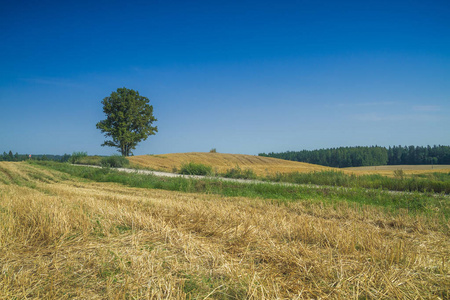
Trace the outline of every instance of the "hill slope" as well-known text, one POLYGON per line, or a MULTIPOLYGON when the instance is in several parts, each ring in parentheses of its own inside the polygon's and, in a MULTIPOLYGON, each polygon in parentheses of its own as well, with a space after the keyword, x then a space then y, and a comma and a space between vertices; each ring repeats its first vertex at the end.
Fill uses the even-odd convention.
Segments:
POLYGON ((238 166, 242 169, 252 169, 258 175, 264 175, 277 173, 304 172, 321 171, 334 169, 327 167, 299 162, 289 161, 280 159, 250 155, 236 154, 208 153, 194 152, 189 153, 178 153, 159 155, 146 155, 129 157, 130 162, 137 165, 154 169, 171 172, 175 168, 179 169, 183 163, 193 162, 200 163, 211 166, 221 173, 225 172, 229 169, 238 166))

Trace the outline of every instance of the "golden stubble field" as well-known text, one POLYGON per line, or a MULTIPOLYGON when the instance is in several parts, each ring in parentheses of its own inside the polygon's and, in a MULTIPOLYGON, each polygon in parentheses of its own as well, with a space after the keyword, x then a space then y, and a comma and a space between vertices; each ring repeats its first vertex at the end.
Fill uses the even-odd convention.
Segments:
POLYGON ((402 170, 405 175, 413 175, 431 173, 437 172, 438 173, 450 173, 450 165, 385 165, 383 166, 378 166, 356 167, 346 168, 340 169, 346 172, 355 172, 355 174, 376 174, 393 177, 396 170, 402 170))
POLYGON ((175 153, 159 155, 148 155, 134 156, 128 157, 131 163, 139 166, 152 168, 158 170, 170 172, 175 168, 180 169, 182 164, 191 162, 205 164, 213 167, 218 173, 224 173, 229 169, 239 166, 242 170, 249 169, 253 170, 256 175, 263 176, 277 173, 306 172, 332 170, 332 168, 305 163, 284 160, 273 158, 249 155, 237 154, 210 153, 196 152, 191 152, 189 153, 175 153))
POLYGON ((442 299, 449 296, 450 282, 448 263, 450 248, 448 226, 426 217, 415 217, 402 213, 394 215, 373 207, 352 207, 347 204, 327 206, 308 199, 293 203, 281 204, 260 199, 230 198, 215 195, 197 194, 130 188, 115 184, 82 181, 54 171, 50 171, 24 163, 0 163, 0 299, 186 299, 428 299, 442 299))
POLYGON ((332 171, 343 172, 347 174, 364 175, 377 174, 385 176, 393 177, 396 170, 403 170, 405 175, 421 174, 437 172, 450 173, 450 165, 422 165, 382 166, 359 167, 347 168, 334 168, 311 164, 266 157, 238 154, 209 153, 201 152, 192 152, 190 153, 176 153, 157 155, 148 155, 132 156, 128 158, 133 165, 162 171, 171 172, 175 169, 179 170, 182 164, 191 162, 205 164, 213 167, 217 173, 224 173, 229 169, 239 166, 242 170, 251 169, 256 175, 261 176, 273 175, 277 173, 288 173, 297 172, 304 173, 326 171, 332 171))

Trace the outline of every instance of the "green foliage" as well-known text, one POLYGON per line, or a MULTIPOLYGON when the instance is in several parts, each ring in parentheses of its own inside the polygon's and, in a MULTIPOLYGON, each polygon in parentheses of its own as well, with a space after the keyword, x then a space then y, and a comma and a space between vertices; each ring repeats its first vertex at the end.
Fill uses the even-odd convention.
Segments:
POLYGON ((236 283, 232 283, 230 279, 226 276, 211 276, 210 274, 201 276, 197 274, 190 274, 184 273, 184 279, 183 290, 186 294, 186 299, 207 299, 203 296, 210 294, 211 289, 217 292, 214 296, 214 299, 221 300, 242 299, 246 299, 248 287, 242 282, 236 283))
MULTIPOLYGON (((270 183, 242 183, 221 181, 217 179, 193 179, 177 177, 173 178, 165 178, 149 175, 119 172, 112 169, 103 169, 73 166, 54 162, 39 162, 39 165, 54 169, 78 177, 101 182, 115 182, 134 187, 161 189, 174 191, 211 193, 225 196, 259 198, 282 203, 286 201, 318 201, 333 204, 341 202, 348 202, 363 205, 381 206, 393 211, 405 210, 409 213, 421 213, 442 216, 444 225, 450 217, 450 203, 447 196, 436 194, 431 195, 423 193, 392 193, 379 189, 369 189, 356 187, 352 188, 339 188, 327 186, 310 187, 299 185, 288 186, 270 183)), ((335 178, 340 178, 340 174, 334 174, 335 178)), ((321 173, 320 177, 327 177, 321 173)))
POLYGON ((153 135, 158 131, 156 126, 153 128, 152 123, 158 120, 153 115, 153 106, 149 105, 149 99, 139 95, 139 92, 125 88, 118 88, 116 92, 112 92, 110 96, 103 99, 103 110, 107 118, 97 123, 96 126, 106 137, 111 139, 104 142, 102 146, 116 147, 123 156, 129 156, 140 141, 146 140, 148 136, 153 135))
POLYGON ((401 177, 391 178, 377 174, 373 175, 363 175, 357 176, 353 174, 349 175, 342 172, 330 171, 321 171, 323 172, 299 173, 297 172, 285 174, 278 174, 266 177, 266 180, 277 182, 281 182, 301 184, 308 184, 357 188, 382 189, 393 191, 422 192, 429 192, 450 194, 450 174, 433 173, 434 175, 427 176, 426 178, 416 175, 414 175, 409 178, 401 177))
POLYGON ((85 157, 87 157, 87 152, 83 152, 79 151, 81 152, 73 152, 70 158, 69 157, 69 162, 73 164, 77 164, 80 163, 81 159, 85 157))
POLYGON ((256 179, 257 177, 253 170, 249 169, 242 170, 239 166, 240 165, 236 165, 236 167, 227 170, 227 172, 222 175, 226 178, 246 179, 256 179))
POLYGON ((399 179, 403 179, 405 176, 405 174, 403 170, 401 169, 397 169, 396 171, 395 169, 393 173, 395 178, 399 179))
POLYGON ((0 161, 21 161, 28 160, 29 158, 29 156, 25 154, 26 155, 20 155, 16 152, 17 153, 13 155, 12 151, 10 149, 9 153, 3 152, 2 156, 1 154, 0 157, 0 161))
POLYGON ((217 153, 217 152, 216 148, 213 148, 208 152, 213 153, 217 153))
POLYGON ((89 165, 93 165, 100 166, 100 164, 102 157, 98 156, 87 156, 80 158, 77 163, 78 164, 89 165))
POLYGON ((295 151, 290 151, 279 153, 259 153, 260 156, 272 157, 283 159, 310 163, 333 167, 356 167, 361 166, 392 165, 403 165, 407 164, 412 165, 425 164, 450 164, 450 146, 432 146, 425 147, 417 146, 395 146, 387 148, 378 146, 364 147, 344 147, 328 149, 295 151))
POLYGON ((211 175, 213 174, 211 166, 204 165, 204 164, 190 162, 188 163, 183 163, 181 167, 179 172, 180 174, 191 175, 211 175))
POLYGON ((295 151, 291 151, 279 153, 268 153, 270 154, 261 153, 258 155, 264 156, 309 163, 341 168, 344 167, 370 166, 381 165, 386 165, 388 160, 387 151, 384 147, 373 146, 371 147, 344 147, 328 149, 295 151))
POLYGON ((117 155, 113 155, 111 156, 102 158, 100 163, 102 167, 110 167, 117 168, 129 166, 129 161, 123 156, 117 155))
POLYGON ((422 146, 394 146, 387 149, 389 158, 388 163, 390 165, 402 165, 406 164, 410 165, 425 164, 450 164, 450 146, 438 146, 434 145, 433 147, 429 146, 424 147, 422 146))

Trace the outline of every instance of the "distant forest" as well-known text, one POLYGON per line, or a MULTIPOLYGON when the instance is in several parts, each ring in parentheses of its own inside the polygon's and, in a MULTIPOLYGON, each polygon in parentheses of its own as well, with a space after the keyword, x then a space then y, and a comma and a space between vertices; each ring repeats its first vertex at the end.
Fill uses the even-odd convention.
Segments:
MULTIPOLYGON (((0 161, 22 161, 30 159, 29 155, 27 154, 19 154, 17 153, 13 154, 11 150, 7 153, 8 152, 3 152, 3 154, 0 154, 0 161)), ((38 160, 49 160, 65 162, 68 161, 71 156, 72 155, 66 154, 62 155, 32 155, 31 159, 38 160)))
POLYGON ((415 165, 438 164, 450 164, 450 146, 433 145, 424 147, 420 146, 395 146, 387 148, 378 146, 362 147, 343 147, 326 149, 314 150, 290 151, 278 153, 260 153, 259 156, 271 157, 315 164, 326 166, 342 168, 347 167, 372 166, 383 165, 415 165))

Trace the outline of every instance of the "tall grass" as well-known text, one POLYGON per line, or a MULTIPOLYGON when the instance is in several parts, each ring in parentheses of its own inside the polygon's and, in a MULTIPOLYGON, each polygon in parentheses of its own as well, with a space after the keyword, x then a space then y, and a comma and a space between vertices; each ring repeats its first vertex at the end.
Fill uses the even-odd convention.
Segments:
POLYGON ((222 176, 226 178, 246 179, 257 179, 257 176, 252 169, 248 169, 242 170, 239 165, 236 165, 236 167, 229 169, 223 174, 219 174, 222 176))
POLYGON ((372 175, 362 175, 346 174, 342 172, 330 171, 321 171, 323 172, 299 173, 278 173, 274 175, 268 175, 265 179, 270 181, 303 184, 311 184, 335 186, 348 187, 356 187, 376 189, 384 189, 394 191, 426 192, 450 194, 450 173, 435 173, 428 175, 413 175, 407 178, 403 175, 395 178, 388 177, 376 174, 372 175))
POLYGON ((244 183, 220 181, 219 179, 192 179, 179 177, 175 178, 169 178, 133 173, 125 173, 107 169, 98 169, 51 162, 33 163, 67 173, 74 176, 101 182, 115 182, 134 187, 169 190, 174 191, 207 193, 227 196, 269 199, 280 203, 301 201, 312 198, 322 202, 334 203, 345 202, 382 207, 392 211, 405 210, 412 214, 428 214, 441 216, 442 222, 446 222, 450 217, 450 201, 444 196, 436 196, 420 193, 391 193, 378 189, 368 189, 356 187, 350 188, 333 188, 325 186, 320 188, 312 188, 303 186, 263 183, 244 183))
POLYGON ((130 165, 130 164, 127 158, 123 156, 117 155, 113 155, 111 156, 105 157, 101 159, 100 165, 103 167, 110 167, 117 168, 126 167, 130 165))
POLYGON ((209 175, 213 175, 212 167, 207 165, 201 164, 202 163, 187 162, 189 163, 184 163, 182 164, 179 172, 180 174, 189 175, 202 175, 204 176, 209 175))
POLYGON ((73 164, 79 163, 80 160, 86 157, 87 157, 87 152, 80 151, 78 152, 73 152, 70 158, 69 157, 69 162, 73 164))

